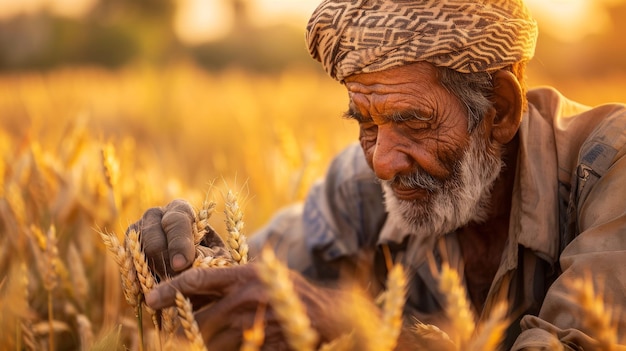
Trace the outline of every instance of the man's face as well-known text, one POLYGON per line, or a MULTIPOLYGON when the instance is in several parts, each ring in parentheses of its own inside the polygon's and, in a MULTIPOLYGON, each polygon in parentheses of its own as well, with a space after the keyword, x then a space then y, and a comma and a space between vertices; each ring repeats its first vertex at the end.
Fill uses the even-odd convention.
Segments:
POLYGON ((470 222, 484 220, 488 210, 490 190, 501 169, 500 150, 492 145, 481 124, 471 135, 468 131, 467 108, 438 83, 435 67, 427 63, 417 63, 384 71, 350 76, 345 81, 350 97, 348 116, 357 120, 360 126, 360 141, 368 163, 382 183, 389 217, 418 235, 442 235, 470 222))

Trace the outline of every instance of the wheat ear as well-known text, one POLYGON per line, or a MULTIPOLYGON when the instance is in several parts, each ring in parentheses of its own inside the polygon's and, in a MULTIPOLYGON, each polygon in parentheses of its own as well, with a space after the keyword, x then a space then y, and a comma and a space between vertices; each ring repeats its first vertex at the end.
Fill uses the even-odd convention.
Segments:
POLYGON ((45 253, 46 271, 44 274, 44 286, 48 293, 48 319, 50 330, 49 335, 49 350, 54 350, 55 346, 53 322, 54 322, 53 313, 53 291, 58 283, 58 277, 56 269, 59 260, 59 256, 57 244, 56 231, 55 227, 52 224, 46 234, 46 249, 45 253))
POLYGON ((207 350, 199 330, 197 323, 194 318, 191 302, 178 291, 177 290, 175 300, 177 309, 184 332, 189 342, 191 343, 194 350, 207 350))
POLYGON ((383 349, 391 351, 395 349, 398 337, 402 328, 403 321, 402 314, 406 299, 406 292, 407 280, 402 264, 395 264, 389 272, 387 280, 387 289, 384 298, 382 319, 381 338, 386 344, 383 349))
POLYGON ((355 346, 355 337, 354 333, 348 333, 350 334, 345 334, 335 339, 330 342, 323 344, 317 351, 349 351, 354 350, 355 346))
POLYGON ((477 333, 468 346, 468 350, 473 351, 494 351, 498 350, 502 342, 508 325, 507 314, 508 307, 507 302, 503 301, 496 304, 493 309, 490 310, 489 316, 485 323, 480 326, 477 333))
POLYGON ((292 280, 289 277, 289 271, 283 264, 278 261, 273 252, 268 246, 262 250, 261 257, 262 264, 258 268, 258 275, 265 286, 269 296, 269 301, 278 319, 282 325, 285 336, 292 349, 302 351, 314 350, 317 342, 317 333, 313 330, 305 308, 295 291, 292 280))
MULTIPOLYGON (((27 316, 22 316, 18 328, 19 333, 18 346, 19 350, 19 343, 23 342, 25 350, 35 350, 39 349, 32 327, 31 321, 29 320, 27 316)), ((30 295, 29 290, 29 278, 28 269, 25 263, 20 264, 21 275, 22 279, 20 279, 21 289, 23 293, 26 306, 28 306, 29 302, 30 295)))
POLYGON ((469 302, 467 298, 466 289, 462 286, 460 278, 457 272, 451 268, 445 261, 442 266, 439 285, 439 289, 446 297, 447 304, 445 310, 447 316, 451 322, 455 335, 454 341, 458 348, 463 349, 472 336, 475 326, 475 319, 470 307, 469 302))
MULTIPOLYGON (((144 296, 150 292, 156 285, 156 282, 149 267, 145 256, 140 246, 139 236, 138 232, 133 229, 131 229, 126 239, 126 244, 132 258, 142 292, 144 296)), ((151 316, 154 324, 157 330, 159 329, 159 324, 156 311, 144 304, 145 308, 151 316)))
POLYGON ((103 232, 99 232, 101 238, 106 247, 113 255, 114 260, 118 264, 120 271, 120 276, 125 299, 130 306, 136 308, 138 305, 138 298, 141 293, 136 271, 131 251, 122 245, 114 234, 108 234, 103 232))
POLYGON ((229 190, 226 196, 225 206, 226 224, 227 230, 229 234, 226 243, 229 247, 232 256, 236 263, 241 264, 247 263, 248 257, 248 246, 246 238, 242 231, 244 226, 243 213, 240 208, 235 194, 229 190))
POLYGON ((258 351, 263 344, 265 336, 264 329, 264 317, 266 308, 265 304, 260 304, 256 312, 255 319, 253 325, 250 329, 244 330, 243 335, 243 340, 241 348, 240 346, 240 351, 258 351))
POLYGON ((602 350, 610 351, 614 350, 618 342, 616 325, 612 323, 612 319, 613 311, 605 305, 603 296, 595 291, 593 279, 588 276, 574 279, 568 282, 570 289, 568 299, 581 308, 581 316, 583 324, 592 336, 599 342, 602 350))
POLYGON ((164 349, 174 349, 175 332, 178 326, 177 311, 177 307, 169 307, 161 310, 162 332, 165 338, 165 344, 164 349))
POLYGON ((214 211, 217 203, 204 200, 202 207, 197 214, 196 228, 194 232, 194 244, 198 245, 207 233, 207 228, 209 225, 209 219, 214 211))

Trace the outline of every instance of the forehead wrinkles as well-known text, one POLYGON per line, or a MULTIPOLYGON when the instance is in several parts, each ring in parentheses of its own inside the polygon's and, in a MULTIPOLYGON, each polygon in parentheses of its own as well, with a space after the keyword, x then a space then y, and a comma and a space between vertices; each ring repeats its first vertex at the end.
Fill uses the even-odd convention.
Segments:
POLYGON ((417 82, 390 84, 363 84, 359 82, 348 82, 346 84, 351 102, 364 116, 375 115, 384 115, 392 112, 419 107, 433 107, 436 102, 435 96, 432 85, 422 82, 417 82))

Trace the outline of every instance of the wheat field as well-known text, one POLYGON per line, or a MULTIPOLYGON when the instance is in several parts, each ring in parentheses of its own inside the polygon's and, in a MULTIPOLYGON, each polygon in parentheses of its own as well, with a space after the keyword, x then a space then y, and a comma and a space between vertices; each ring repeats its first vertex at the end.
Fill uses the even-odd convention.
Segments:
MULTIPOLYGON (((0 315, 0 350, 120 350, 167 349, 167 340, 160 336, 177 314, 189 338, 188 349, 202 349, 184 298, 177 299, 178 310, 163 311, 153 327, 154 311, 142 309, 141 297, 150 287, 151 272, 140 271, 141 259, 126 261, 124 241, 124 230, 149 207, 160 206, 176 198, 188 199, 201 212, 210 200, 220 210, 204 218, 222 233, 230 233, 231 256, 220 262, 197 261, 199 266, 212 267, 246 263, 245 239, 240 222, 245 214, 246 234, 263 225, 278 208, 302 199, 310 185, 323 174, 332 156, 347 144, 356 140, 356 126, 340 117, 347 106, 347 96, 339 84, 315 72, 293 69, 271 77, 237 70, 209 73, 186 62, 164 67, 135 65, 115 72, 91 67, 57 69, 46 73, 13 73, 0 76, 0 315), (137 321, 137 311, 143 311, 144 319, 137 321)), ((373 325, 357 326, 368 311, 353 311, 356 332, 321 347, 325 350, 375 349, 392 350, 398 337, 406 280, 401 266, 393 269, 384 299, 382 319, 373 325), (373 340, 365 330, 381 330, 385 336, 373 340)), ((457 342, 456 349, 496 350, 506 313, 494 315, 489 348, 480 342, 478 332, 457 342)), ((255 323, 255 329, 245 332, 243 349, 256 350, 262 342, 262 324, 255 323)), ((444 345, 454 342, 433 326, 415 324, 415 334, 438 335, 444 345)), ((268 253, 263 260, 269 277, 281 277, 284 268, 268 253)), ((290 296, 289 281, 267 280, 268 289, 280 287, 275 296, 290 296)), ((464 305, 453 272, 442 272, 448 283, 441 287, 457 292, 459 305, 464 305)), ((306 314, 284 322, 299 331, 308 330, 306 314)), ((310 339, 289 341, 310 350, 315 331, 303 332, 310 339)), ((589 292, 581 281, 578 290, 589 292)))

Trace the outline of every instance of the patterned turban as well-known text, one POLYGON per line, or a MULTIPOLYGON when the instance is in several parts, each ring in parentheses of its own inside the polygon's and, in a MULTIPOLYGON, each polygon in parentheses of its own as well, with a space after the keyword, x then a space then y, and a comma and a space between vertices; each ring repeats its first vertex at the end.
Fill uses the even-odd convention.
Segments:
POLYGON ((322 63, 326 72, 335 79, 340 81, 353 74, 379 71, 420 61, 426 61, 438 66, 447 67, 463 73, 484 72, 493 72, 517 62, 529 60, 533 56, 537 35, 537 24, 521 0, 324 0, 314 12, 307 26, 306 38, 311 56, 322 63))

